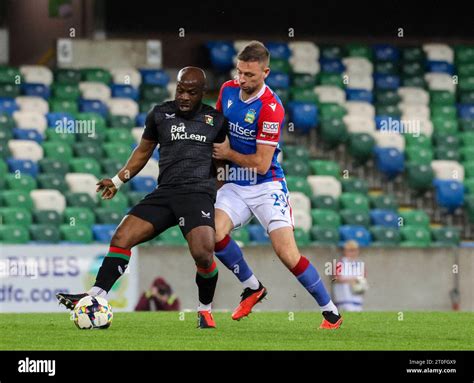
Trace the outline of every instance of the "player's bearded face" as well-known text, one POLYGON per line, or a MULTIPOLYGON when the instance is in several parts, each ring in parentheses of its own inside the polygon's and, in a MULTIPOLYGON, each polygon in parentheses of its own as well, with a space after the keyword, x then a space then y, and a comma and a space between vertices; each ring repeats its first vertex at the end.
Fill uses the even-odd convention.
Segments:
POLYGON ((238 60, 237 65, 237 74, 240 87, 243 92, 247 94, 252 94, 261 88, 267 75, 269 72, 269 68, 262 64, 256 61, 252 61, 246 62, 238 60))

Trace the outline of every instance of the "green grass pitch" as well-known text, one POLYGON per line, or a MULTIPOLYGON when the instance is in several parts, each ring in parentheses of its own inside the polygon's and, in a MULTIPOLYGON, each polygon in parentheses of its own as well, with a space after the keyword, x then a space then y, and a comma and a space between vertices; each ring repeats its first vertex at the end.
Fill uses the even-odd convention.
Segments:
POLYGON ((230 313, 218 312, 214 314, 218 329, 196 329, 196 312, 185 312, 183 317, 177 312, 143 312, 139 313, 116 313, 111 327, 106 330, 78 330, 69 318, 69 314, 0 314, 0 350, 472 350, 474 338, 472 331, 474 313, 460 312, 403 312, 403 318, 396 312, 345 313, 343 326, 337 331, 317 330, 321 320, 320 314, 316 312, 257 312, 238 322, 231 320, 230 313))

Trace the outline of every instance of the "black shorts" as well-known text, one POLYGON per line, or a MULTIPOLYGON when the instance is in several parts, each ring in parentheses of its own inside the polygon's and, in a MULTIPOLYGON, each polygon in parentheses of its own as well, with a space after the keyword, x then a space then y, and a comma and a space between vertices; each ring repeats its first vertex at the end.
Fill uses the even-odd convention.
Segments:
POLYGON ((215 199, 210 194, 198 192, 176 194, 169 190, 163 190, 157 189, 145 196, 138 204, 131 208, 128 214, 133 215, 151 223, 155 229, 155 237, 167 229, 178 224, 184 237, 194 228, 200 226, 209 226, 215 229, 215 214, 214 207, 215 199))

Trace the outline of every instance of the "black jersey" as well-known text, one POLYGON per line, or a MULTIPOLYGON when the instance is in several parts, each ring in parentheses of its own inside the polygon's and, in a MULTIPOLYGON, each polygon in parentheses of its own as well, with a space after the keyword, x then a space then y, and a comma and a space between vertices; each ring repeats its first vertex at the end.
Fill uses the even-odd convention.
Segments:
POLYGON ((203 104, 191 115, 186 116, 181 113, 174 100, 156 106, 148 113, 143 134, 144 139, 158 142, 160 154, 159 166, 158 189, 168 189, 173 192, 206 192, 215 196, 216 190, 215 170, 212 160, 213 143, 221 143, 226 139, 227 127, 223 114, 208 105, 203 104))

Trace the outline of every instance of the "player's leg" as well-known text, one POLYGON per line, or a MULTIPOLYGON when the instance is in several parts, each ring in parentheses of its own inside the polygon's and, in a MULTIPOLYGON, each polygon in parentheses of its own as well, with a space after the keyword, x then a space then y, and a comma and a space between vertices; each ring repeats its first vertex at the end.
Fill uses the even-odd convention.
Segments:
POLYGON ((111 240, 109 250, 98 272, 94 286, 86 293, 78 294, 59 293, 56 295, 59 302, 68 308, 73 309, 78 300, 88 295, 106 297, 106 294, 125 271, 128 265, 131 254, 131 247, 155 237, 155 228, 151 223, 133 215, 127 215, 117 228, 111 240))
POLYGON ((231 238, 230 234, 234 227, 240 227, 246 224, 252 218, 252 213, 242 198, 241 191, 238 191, 236 185, 230 184, 225 184, 218 192, 216 206, 216 217, 215 221, 216 229, 216 240, 215 253, 217 258, 237 277, 244 287, 244 290, 241 295, 241 301, 238 307, 234 311, 232 315, 233 319, 238 320, 250 313, 254 305, 262 300, 267 294, 265 287, 260 283, 248 265, 244 258, 241 250, 237 243, 231 238))
POLYGON ((218 278, 218 271, 214 256, 215 232, 215 220, 214 199, 208 193, 194 193, 174 197, 171 204, 171 208, 179 225, 183 235, 186 239, 192 256, 195 262, 197 270, 195 279, 198 289, 199 302, 197 310, 198 314, 198 327, 203 328, 214 328, 215 324, 211 312, 213 299, 218 278))

